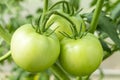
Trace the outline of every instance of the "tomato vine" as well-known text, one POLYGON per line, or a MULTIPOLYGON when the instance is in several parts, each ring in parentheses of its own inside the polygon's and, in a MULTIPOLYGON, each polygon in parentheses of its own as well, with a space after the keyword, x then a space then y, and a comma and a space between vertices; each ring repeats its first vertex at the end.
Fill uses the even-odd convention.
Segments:
POLYGON ((96 8, 93 15, 93 19, 92 19, 89 31, 92 33, 94 33, 94 32, 96 29, 99 17, 100 14, 103 6, 104 0, 98 0, 97 3, 96 8))

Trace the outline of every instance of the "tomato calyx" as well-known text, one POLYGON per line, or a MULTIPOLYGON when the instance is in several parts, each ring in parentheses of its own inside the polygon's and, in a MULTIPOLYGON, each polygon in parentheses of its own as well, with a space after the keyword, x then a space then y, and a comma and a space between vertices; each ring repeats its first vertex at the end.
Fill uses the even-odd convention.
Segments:
POLYGON ((37 21, 37 23, 36 21, 34 25, 32 21, 31 24, 33 28, 34 28, 37 33, 47 36, 50 36, 53 32, 54 34, 54 31, 59 27, 57 27, 53 30, 48 29, 50 28, 50 26, 54 23, 52 23, 47 26, 46 25, 46 24, 48 20, 52 14, 50 13, 51 14, 46 14, 46 16, 45 16, 43 21, 41 22, 43 23, 40 23, 41 19, 41 14, 40 16, 37 21))
POLYGON ((71 26, 70 27, 72 34, 73 35, 70 35, 65 32, 60 32, 62 35, 68 38, 75 39, 75 40, 78 39, 82 38, 82 37, 87 35, 88 31, 84 32, 82 32, 82 22, 79 29, 79 31, 77 31, 77 29, 75 25, 71 26))
MULTIPOLYGON (((54 22, 46 26, 46 24, 49 19, 51 15, 55 14, 55 15, 58 15, 66 19, 67 20, 71 23, 71 27, 70 28, 71 28, 71 31, 75 34, 73 34, 74 36, 73 36, 75 39, 78 36, 78 32, 77 31, 76 25, 73 22, 70 18, 65 15, 57 11, 50 11, 50 12, 48 12, 48 14, 47 13, 44 19, 42 24, 40 24, 41 17, 40 16, 37 22, 36 26, 32 24, 32 26, 34 29, 36 29, 36 32, 40 34, 43 34, 46 33, 54 22), (38 26, 36 27, 36 26, 38 26)), ((54 33, 55 30, 57 29, 59 26, 56 27, 54 30, 51 31, 49 34, 46 34, 46 36, 48 36, 51 35, 52 33, 54 33)), ((65 32, 60 32, 61 34, 64 34, 65 32)), ((81 29, 80 29, 80 32, 81 32, 81 29)), ((82 24, 81 24, 82 25, 82 24)), ((66 34, 67 34, 67 33, 66 34)))
MULTIPOLYGON (((78 39, 79 37, 79 39, 86 35, 88 32, 89 31, 85 32, 82 32, 82 24, 83 24, 82 22, 78 31, 77 28, 74 22, 67 16, 57 11, 53 11, 49 13, 49 17, 50 16, 54 14, 60 16, 65 19, 69 22, 70 22, 71 26, 70 27, 72 34, 73 35, 70 35, 67 33, 63 31, 59 31, 63 36, 73 39, 78 39)), ((59 27, 60 26, 56 27, 54 31, 59 27)), ((50 24, 51 25, 54 23, 50 24)))
MULTIPOLYGON (((63 14, 58 13, 60 12, 54 11, 52 13, 60 16, 64 18, 69 22, 71 23, 70 29, 71 28, 72 35, 69 35, 69 34, 65 32, 61 32, 60 30, 60 32, 63 36, 73 39, 81 38, 81 37, 86 35, 87 32, 83 33, 82 32, 82 24, 81 22, 80 29, 81 30, 77 31, 77 28, 73 21, 71 20, 63 14)), ((81 9, 80 9, 76 11, 75 10, 73 6, 67 1, 60 1, 58 2, 57 2, 48 9, 50 10, 54 8, 54 7, 60 4, 64 4, 63 5, 62 7, 64 8, 62 8, 64 13, 66 13, 70 16, 74 16, 79 15, 79 13, 83 10, 81 9)))
POLYGON ((35 29, 37 33, 41 34, 45 34, 46 36, 49 36, 56 31, 56 29, 60 26, 57 26, 54 30, 50 30, 52 31, 48 33, 47 34, 46 33, 50 28, 51 26, 54 22, 49 25, 46 25, 46 24, 50 17, 54 14, 58 15, 64 18, 70 22, 72 27, 71 26, 71 31, 73 31, 73 36, 72 34, 73 37, 68 36, 67 33, 63 32, 59 32, 65 36, 66 34, 67 36, 67 37, 76 39, 78 36, 82 36, 78 34, 80 33, 75 31, 77 31, 77 30, 76 26, 72 20, 69 20, 71 19, 64 14, 57 11, 59 10, 52 10, 53 8, 60 4, 62 4, 62 10, 63 12, 68 14, 69 16, 73 16, 74 14, 74 16, 79 14, 82 9, 75 11, 75 10, 72 4, 69 3, 71 2, 65 1, 59 1, 57 2, 51 6, 51 7, 46 10, 45 9, 45 13, 43 10, 43 12, 38 19, 36 23, 35 21, 36 24, 35 25, 31 24, 34 29, 35 29))

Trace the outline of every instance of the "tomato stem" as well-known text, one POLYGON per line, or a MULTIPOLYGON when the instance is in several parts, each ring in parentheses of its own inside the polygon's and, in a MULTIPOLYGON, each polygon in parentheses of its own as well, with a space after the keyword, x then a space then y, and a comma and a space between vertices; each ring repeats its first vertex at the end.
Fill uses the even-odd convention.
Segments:
POLYGON ((60 67, 56 62, 50 69, 55 76, 59 78, 59 80, 70 80, 68 76, 60 67))
POLYGON ((62 3, 63 5, 64 3, 67 7, 67 12, 69 13, 70 12, 69 5, 67 1, 60 1, 58 2, 57 2, 50 7, 49 10, 53 9, 54 7, 62 3))
POLYGON ((96 8, 94 12, 92 22, 91 21, 89 32, 94 33, 94 32, 96 29, 99 17, 99 16, 101 12, 104 1, 105 0, 98 0, 97 3, 96 8))
POLYGON ((52 11, 52 12, 48 14, 55 14, 64 18, 67 20, 68 20, 68 23, 69 21, 71 25, 70 26, 70 30, 71 28, 72 35, 70 35, 65 32, 60 32, 63 36, 77 40, 75 39, 80 38, 86 35, 87 33, 88 32, 84 33, 80 32, 82 31, 82 25, 81 23, 80 30, 78 32, 76 26, 74 23, 68 16, 64 16, 66 15, 60 13, 56 11, 52 11))
POLYGON ((73 32, 73 37, 75 40, 78 34, 76 26, 71 19, 68 19, 70 18, 56 11, 55 11, 51 13, 54 14, 55 14, 60 16, 64 18, 70 22, 71 24, 70 29, 71 27, 71 31, 73 32))
POLYGON ((68 5, 70 6, 70 12, 71 10, 70 15, 71 16, 75 14, 75 13, 74 9, 72 5, 68 5))
POLYGON ((6 54, 0 57, 0 62, 5 60, 6 59, 11 55, 11 51, 8 51, 6 54))
MULTIPOLYGON (((42 26, 46 26, 46 23, 48 19, 49 19, 52 14, 55 14, 64 18, 70 22, 71 24, 71 26, 70 27, 73 33, 72 37, 73 35, 73 39, 76 39, 77 35, 78 37, 78 32, 76 26, 71 19, 68 18, 70 17, 65 16, 65 15, 60 13, 57 11, 52 11, 50 12, 45 16, 44 21, 42 26)), ((42 27, 44 28, 43 31, 44 32, 49 29, 49 28, 51 24, 48 26, 46 27, 48 28, 42 27)), ((63 32, 63 34, 64 34, 64 33, 63 32)), ((66 35, 66 37, 67 37, 67 36, 66 35)))
MULTIPOLYGON (((45 15, 48 10, 48 0, 44 0, 44 4, 43 11, 41 18, 40 23, 42 25, 43 21, 44 21, 45 15)), ((42 26, 41 27, 41 33, 42 31, 43 30, 45 26, 42 26)))

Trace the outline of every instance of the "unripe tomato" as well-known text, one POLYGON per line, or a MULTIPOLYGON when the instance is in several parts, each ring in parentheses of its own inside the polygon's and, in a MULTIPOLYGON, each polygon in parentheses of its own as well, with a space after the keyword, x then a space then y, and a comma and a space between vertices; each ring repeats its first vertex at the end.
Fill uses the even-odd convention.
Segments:
POLYGON ((32 72, 37 72, 42 71, 48 68, 53 64, 54 64, 58 57, 60 52, 60 46, 59 41, 55 34, 54 33, 49 36, 44 35, 44 34, 42 35, 38 33, 37 34, 34 28, 33 28, 31 24, 26 24, 22 26, 15 31, 12 37, 11 41, 11 45, 12 57, 14 61, 15 61, 17 65, 26 70, 32 72))
POLYGON ((74 40, 76 39, 65 38, 62 40, 61 41, 61 52, 60 57, 59 59, 62 66, 68 73, 79 76, 84 76, 89 75, 95 71, 99 66, 102 61, 103 57, 103 50, 101 45, 99 41, 93 34, 89 33, 86 34, 88 35, 81 37, 83 38, 78 39, 74 40))
MULTIPOLYGON (((71 27, 70 29, 71 23, 69 21, 62 17, 58 15, 53 14, 50 18, 47 23, 47 25, 51 25, 49 24, 53 23, 50 28, 53 30, 57 27, 58 27, 55 32, 57 35, 59 39, 60 40, 64 38, 64 36, 59 32, 65 32, 71 35, 72 34, 71 27)), ((81 17, 78 15, 74 16, 70 16, 64 13, 65 17, 66 16, 70 19, 72 20, 70 21, 74 21, 73 22, 76 26, 77 30, 80 30, 79 28, 81 27, 79 26, 82 26, 82 30, 84 33, 86 26, 85 28, 85 24, 81 17)))

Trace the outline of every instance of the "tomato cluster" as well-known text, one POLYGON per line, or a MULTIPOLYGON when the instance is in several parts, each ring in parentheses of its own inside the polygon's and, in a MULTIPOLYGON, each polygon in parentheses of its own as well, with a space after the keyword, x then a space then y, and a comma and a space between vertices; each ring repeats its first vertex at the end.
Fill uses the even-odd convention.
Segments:
MULTIPOLYGON (((59 59, 58 60, 65 71, 71 74, 80 76, 89 75, 97 69, 102 61, 103 56, 103 52, 102 47, 99 41, 93 34, 89 33, 80 37, 78 35, 75 39, 73 38, 69 38, 64 36, 59 32, 65 32, 70 35, 72 35, 72 32, 70 27, 71 25, 69 21, 62 17, 58 15, 53 14, 47 22, 46 25, 53 23, 50 27, 51 28, 42 34, 38 33, 32 26, 31 24, 26 24, 17 29, 14 33, 11 40, 11 48, 13 60, 15 61, 17 65, 26 70, 32 72, 36 72, 43 71, 47 69, 55 63, 57 59, 59 59), (52 33, 50 32, 56 28, 57 27, 58 27, 56 31, 52 33), (50 35, 45 35, 48 34, 51 33, 50 35)), ((77 31, 79 31, 80 27, 81 25, 82 27, 82 33, 86 32, 85 31, 85 24, 81 17, 79 16, 67 16, 76 26, 77 31)))

